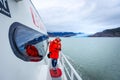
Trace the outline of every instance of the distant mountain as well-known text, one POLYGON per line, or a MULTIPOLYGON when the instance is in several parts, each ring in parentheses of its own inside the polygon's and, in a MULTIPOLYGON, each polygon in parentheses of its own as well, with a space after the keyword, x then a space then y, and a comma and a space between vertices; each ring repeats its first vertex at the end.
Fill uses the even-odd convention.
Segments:
POLYGON ((51 37, 58 37, 56 36, 63 37, 69 37, 74 36, 78 34, 80 34, 80 33, 68 32, 48 32, 48 35, 51 37))
POLYGON ((89 35, 89 37, 120 37, 120 27, 112 29, 108 29, 101 32, 98 32, 92 35, 89 35))

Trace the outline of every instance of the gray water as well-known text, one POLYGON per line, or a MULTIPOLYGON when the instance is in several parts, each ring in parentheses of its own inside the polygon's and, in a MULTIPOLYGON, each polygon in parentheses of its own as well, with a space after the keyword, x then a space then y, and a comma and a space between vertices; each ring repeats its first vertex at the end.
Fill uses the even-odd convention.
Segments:
POLYGON ((69 57, 72 61, 74 66, 78 73, 82 76, 83 80, 120 80, 120 38, 61 38, 62 40, 62 50, 65 55, 69 56, 69 57))

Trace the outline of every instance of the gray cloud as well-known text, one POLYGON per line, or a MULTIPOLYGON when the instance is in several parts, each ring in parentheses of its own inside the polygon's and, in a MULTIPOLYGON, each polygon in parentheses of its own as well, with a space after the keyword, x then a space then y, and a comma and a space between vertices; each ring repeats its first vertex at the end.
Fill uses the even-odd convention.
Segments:
MULTIPOLYGON (((96 31, 100 31, 105 29, 119 27, 120 25, 120 1, 118 0, 73 0, 56 0, 58 1, 53 0, 53 2, 47 2, 46 0, 45 4, 49 4, 47 8, 47 5, 44 5, 39 8, 39 12, 46 26, 49 31, 76 31, 88 33, 95 33, 96 31)), ((43 4, 45 3, 40 3, 43 4)))

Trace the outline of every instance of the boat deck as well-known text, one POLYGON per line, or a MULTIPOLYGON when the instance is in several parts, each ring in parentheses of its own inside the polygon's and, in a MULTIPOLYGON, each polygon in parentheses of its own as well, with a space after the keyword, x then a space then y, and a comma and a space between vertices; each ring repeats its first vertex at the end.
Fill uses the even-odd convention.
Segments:
POLYGON ((61 54, 59 59, 58 60, 57 67, 61 69, 62 71, 62 76, 58 78, 52 78, 50 74, 50 70, 52 67, 51 63, 51 59, 48 59, 47 57, 43 60, 47 63, 46 64, 41 66, 40 72, 39 76, 40 74, 39 79, 40 80, 74 80, 76 76, 76 79, 78 80, 82 80, 82 78, 80 76, 73 67, 61 51, 60 55, 61 54), (67 68, 65 64, 69 65, 67 66, 67 68), (68 66, 69 68, 71 70, 68 70, 68 66))

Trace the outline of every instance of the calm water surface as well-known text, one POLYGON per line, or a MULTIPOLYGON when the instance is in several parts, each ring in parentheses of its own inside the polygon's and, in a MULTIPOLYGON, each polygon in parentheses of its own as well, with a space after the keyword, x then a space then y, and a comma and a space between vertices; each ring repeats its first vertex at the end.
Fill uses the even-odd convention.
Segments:
POLYGON ((63 53, 69 57, 72 63, 76 69, 78 73, 82 75, 83 80, 120 80, 120 38, 61 38, 62 40, 62 49, 63 53))

